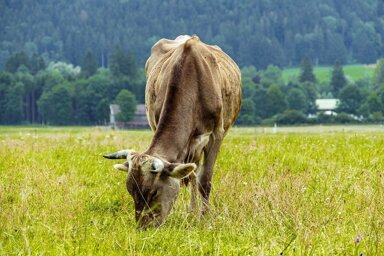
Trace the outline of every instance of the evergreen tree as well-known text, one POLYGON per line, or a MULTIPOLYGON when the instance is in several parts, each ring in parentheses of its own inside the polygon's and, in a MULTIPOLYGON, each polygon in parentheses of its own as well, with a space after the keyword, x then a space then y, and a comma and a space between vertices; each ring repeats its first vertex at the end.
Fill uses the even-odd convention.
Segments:
POLYGON ((120 77, 122 74, 121 69, 121 65, 123 61, 124 55, 124 53, 120 46, 115 46, 110 56, 109 68, 112 75, 116 77, 120 77))
POLYGON ((135 112, 137 103, 134 95, 129 91, 125 89, 122 89, 116 97, 115 103, 120 106, 120 111, 122 111, 118 114, 117 119, 120 121, 130 121, 133 119, 135 112))
POLYGON ((330 86, 334 97, 338 97, 340 90, 346 86, 347 85, 347 81, 344 74, 343 67, 341 66, 339 61, 336 61, 336 62, 333 68, 332 75, 330 83, 330 86))
POLYGON ((90 50, 88 50, 83 60, 81 67, 81 75, 86 78, 87 78, 97 73, 97 63, 94 55, 92 51, 90 50))
POLYGON ((306 95, 307 101, 307 112, 305 113, 312 114, 316 113, 317 109, 316 102, 317 97, 318 99, 318 93, 317 88, 315 83, 306 81, 308 82, 301 83, 299 86, 299 88, 301 88, 306 95))
POLYGON ((135 79, 137 77, 137 73, 138 71, 135 58, 133 54, 129 52, 130 53, 124 54, 121 64, 120 62, 120 70, 122 74, 127 76, 131 78, 131 79, 135 79))
POLYGON ((304 58, 302 61, 301 68, 301 72, 299 77, 299 81, 302 82, 311 82, 316 83, 316 78, 313 72, 313 69, 312 64, 309 58, 308 57, 304 57, 304 58))

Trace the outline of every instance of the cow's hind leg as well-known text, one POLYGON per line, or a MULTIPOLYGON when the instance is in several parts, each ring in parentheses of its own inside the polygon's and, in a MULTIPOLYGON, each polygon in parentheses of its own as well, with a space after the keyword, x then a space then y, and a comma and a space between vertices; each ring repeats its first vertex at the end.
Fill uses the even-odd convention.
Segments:
POLYGON ((198 174, 198 187, 201 197, 202 201, 202 205, 201 210, 203 214, 207 213, 209 210, 209 198, 211 189, 211 185, 213 173, 213 168, 220 149, 221 144, 223 139, 223 132, 218 132, 220 133, 213 134, 209 143, 204 150, 204 161, 198 174))

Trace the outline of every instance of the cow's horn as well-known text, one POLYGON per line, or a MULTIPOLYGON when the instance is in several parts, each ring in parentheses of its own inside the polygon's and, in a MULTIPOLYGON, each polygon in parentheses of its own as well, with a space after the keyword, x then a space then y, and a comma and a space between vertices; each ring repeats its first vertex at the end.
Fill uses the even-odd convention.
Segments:
POLYGON ((135 151, 129 150, 121 150, 119 151, 111 154, 105 155, 103 155, 104 158, 113 159, 125 159, 133 152, 135 151))
POLYGON ((150 171, 154 173, 158 173, 160 172, 164 169, 164 165, 163 161, 157 158, 155 158, 152 164, 153 169, 150 171))

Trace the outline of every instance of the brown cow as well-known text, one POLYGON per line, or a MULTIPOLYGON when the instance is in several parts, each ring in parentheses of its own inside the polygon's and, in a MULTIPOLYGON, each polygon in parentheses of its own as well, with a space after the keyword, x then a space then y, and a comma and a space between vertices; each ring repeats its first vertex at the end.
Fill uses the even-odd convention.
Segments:
POLYGON ((213 169, 223 138, 238 116, 241 104, 241 77, 239 69, 235 62, 218 47, 205 44, 196 36, 179 36, 175 40, 161 39, 152 47, 151 54, 146 63, 146 107, 148 120, 154 133, 150 146, 145 152, 139 153, 129 150, 124 150, 103 156, 110 159, 128 159, 124 164, 115 164, 114 168, 128 172, 127 187, 135 202, 136 218, 139 225, 144 228, 150 225, 158 226, 162 224, 170 211, 179 191, 181 179, 188 177, 191 185, 191 193, 190 210, 196 210, 198 206, 197 194, 199 190, 202 201, 201 206, 203 214, 209 207, 209 199, 213 169))

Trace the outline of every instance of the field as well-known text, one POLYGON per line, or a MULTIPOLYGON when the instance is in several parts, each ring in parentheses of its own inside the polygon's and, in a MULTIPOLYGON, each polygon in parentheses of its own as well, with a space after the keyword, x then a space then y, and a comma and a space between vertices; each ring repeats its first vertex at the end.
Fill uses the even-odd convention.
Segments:
POLYGON ((207 216, 201 217, 187 212, 189 193, 184 187, 166 223, 160 229, 136 230, 134 218, 133 203, 125 188, 125 173, 116 171, 112 167, 114 161, 103 159, 100 155, 128 147, 142 152, 150 142, 151 135, 150 131, 113 131, 90 128, 32 128, 0 127, 0 255, 218 255, 384 255, 384 128, 378 127, 317 127, 278 129, 277 133, 272 133, 270 128, 233 129, 225 139, 215 170, 212 198, 212 210, 207 216))
MULTIPOLYGON (((370 80, 373 76, 375 68, 375 65, 345 65, 343 67, 344 73, 347 79, 351 81, 356 81, 360 79, 369 78, 370 80)), ((319 82, 329 82, 331 78, 333 68, 332 66, 320 67, 314 67, 314 73, 319 82)), ((283 69, 283 77, 286 82, 292 77, 298 77, 300 73, 300 68, 292 68, 288 69, 283 69)))

